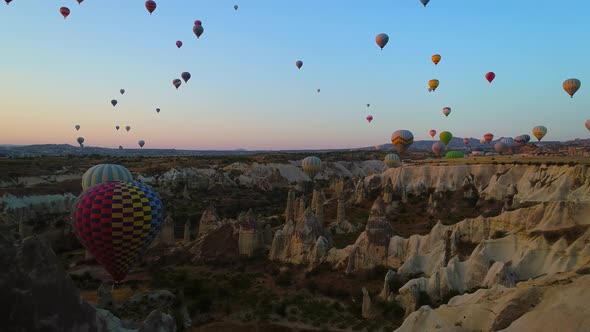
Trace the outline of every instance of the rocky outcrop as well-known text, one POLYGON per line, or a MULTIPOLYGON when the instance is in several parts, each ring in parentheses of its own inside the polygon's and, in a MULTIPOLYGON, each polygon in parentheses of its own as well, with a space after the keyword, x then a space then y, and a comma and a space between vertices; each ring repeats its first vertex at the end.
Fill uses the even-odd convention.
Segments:
POLYGON ((261 229, 260 229, 256 220, 253 216, 252 209, 247 213, 243 213, 238 217, 239 231, 238 239, 239 253, 240 255, 251 256, 255 253, 257 249, 264 247, 264 242, 263 233, 261 229))
POLYGON ((373 314, 372 309, 372 304, 369 292, 368 291, 364 286, 362 289, 363 296, 362 303, 362 311, 361 316, 366 319, 368 319, 372 318, 373 314))
POLYGON ((175 231, 174 221, 171 216, 167 216, 164 220, 162 224, 162 227, 158 236, 158 240, 157 241, 159 245, 171 246, 175 245, 175 234, 174 229, 175 231))
POLYGON ((205 261, 219 261, 234 260, 238 258, 240 254, 239 247, 239 228, 236 223, 227 221, 225 222, 220 222, 219 226, 208 231, 202 234, 194 241, 189 244, 189 252, 192 257, 192 261, 196 262, 205 261))
POLYGON ((203 213, 201 218, 199 222, 199 226, 198 230, 197 237, 198 238, 212 230, 217 228, 221 225, 221 221, 217 214, 216 210, 213 206, 209 206, 203 213))

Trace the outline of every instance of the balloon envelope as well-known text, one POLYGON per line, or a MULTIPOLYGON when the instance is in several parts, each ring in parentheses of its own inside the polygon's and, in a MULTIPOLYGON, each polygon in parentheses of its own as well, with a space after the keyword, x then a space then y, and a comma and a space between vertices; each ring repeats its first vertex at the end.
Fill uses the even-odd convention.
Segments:
POLYGON ((157 108, 156 111, 158 114, 160 112, 160 108, 157 108))
POLYGON ((446 146, 451 140, 453 136, 450 132, 446 131, 444 131, 440 133, 439 136, 440 141, 446 146))
POLYGON ((436 134, 437 133, 436 130, 433 129, 429 131, 430 136, 431 136, 433 139, 436 134))
POLYGON ((450 159, 463 158, 465 157, 463 152, 459 151, 450 151, 446 153, 445 158, 450 159))
POLYGON ((125 91, 124 89, 120 89, 121 96, 122 95, 126 92, 125 91))
POLYGON ((299 61, 296 61, 296 67, 299 69, 301 69, 302 65, 303 67, 303 62, 301 60, 297 60, 299 61))
POLYGON ((181 86, 182 82, 180 79, 174 79, 172 82, 173 86, 177 89, 181 86))
POLYGON ((585 121, 585 126, 590 132, 590 119, 589 119, 585 121))
POLYGON ((438 54, 433 54, 431 58, 433 63, 436 65, 440 62, 441 58, 442 57, 438 54))
POLYGON ((96 185, 110 181, 118 181, 129 182, 133 181, 133 177, 130 171, 126 168, 120 165, 112 164, 98 164, 88 169, 84 174, 82 178, 81 186, 84 191, 96 185))
POLYGON ((420 1, 424 6, 425 8, 426 6, 429 2, 431 0, 420 0, 420 1))
POLYGON ((69 8, 65 7, 61 7, 60 10, 61 15, 65 18, 63 19, 65 19, 69 16, 70 12, 69 8))
POLYGON ((129 132, 131 128, 130 126, 126 126, 125 128, 127 132, 129 132))
POLYGON ((200 37, 203 33, 204 32, 204 28, 200 25, 196 25, 193 27, 193 31, 197 38, 201 38, 200 37))
POLYGON ((111 103, 114 108, 117 104, 118 103, 117 100, 113 100, 115 99, 111 100, 111 103))
POLYGON ((495 74, 494 72, 489 72, 485 74, 485 78, 491 83, 494 79, 496 75, 495 74))
POLYGON ((391 140, 392 143, 400 155, 403 155, 406 151, 412 144, 414 139, 413 135, 410 131, 406 130, 397 130, 392 133, 391 140))
POLYGON ((573 95, 578 91, 581 86, 581 82, 577 79, 573 78, 572 79, 568 79, 563 82, 563 89, 569 94, 572 99, 573 95))
POLYGON ((145 146, 145 142, 144 140, 140 140, 139 139, 138 144, 140 147, 141 148, 143 148, 144 144, 145 146))
POLYGON ((238 8, 238 5, 234 5, 234 9, 237 10, 238 10, 239 6, 238 8))
POLYGON ((375 37, 375 41, 378 46, 382 49, 386 46, 389 40, 389 36, 388 35, 384 33, 380 33, 375 37))
POLYGON ((439 81, 437 79, 433 79, 428 82, 428 83, 430 91, 435 91, 436 89, 439 85, 439 81))
POLYGON ((469 138, 463 138, 463 141, 464 145, 468 145, 469 143, 469 138))
POLYGON ((539 143, 543 137, 547 134, 547 128, 544 126, 537 126, 532 129, 532 134, 538 139, 539 143))
POLYGON ((449 107, 444 107, 442 111, 443 111, 443 113, 447 118, 448 116, 451 112, 451 108, 449 107))
POLYGON ((189 72, 184 72, 182 73, 181 74, 181 78, 185 81, 183 82, 187 83, 189 79, 190 81, 191 75, 189 72))
POLYGON ((116 130, 119 130, 120 128, 121 127, 117 125, 116 127, 115 125, 116 130))
POLYGON ((493 140, 494 136, 492 133, 486 133, 486 135, 485 133, 483 137, 485 141, 485 142, 489 143, 493 140))
POLYGON ((372 115, 368 115, 366 118, 366 119, 370 124, 373 119, 373 116, 372 115))
POLYGON ((304 172, 313 180, 313 178, 317 175, 320 170, 321 166, 321 162, 320 158, 314 156, 311 156, 304 158, 301 165, 304 172))
POLYGON ((499 153, 503 153, 506 152, 507 148, 508 148, 506 144, 502 142, 498 141, 494 146, 495 151, 499 153))
POLYGON ((81 145, 82 145, 85 140, 83 137, 78 137, 76 141, 81 145))
POLYGON ((80 125, 75 125, 75 128, 77 131, 81 128, 80 125))
POLYGON ((109 273, 115 281, 122 281, 129 271, 131 266, 143 253, 149 246, 159 232, 164 216, 163 205, 157 192, 148 186, 137 182, 109 181, 93 187, 82 194, 76 207, 74 227, 76 235, 82 244, 109 273))
POLYGON ((440 157, 442 156, 442 152, 445 150, 445 146, 440 141, 436 141, 438 142, 433 143, 432 148, 431 147, 433 153, 438 157, 440 157))
POLYGON ((181 48, 183 44, 182 41, 176 41, 176 44, 177 48, 181 48))
POLYGON ((157 7, 157 6, 156 2, 152 0, 149 0, 145 2, 145 7, 148 11, 150 14, 150 15, 154 12, 157 7))
POLYGON ((398 167, 401 163, 401 159, 399 155, 395 153, 390 153, 392 154, 387 154, 384 159, 384 162, 387 167, 392 168, 398 167))
POLYGON ((203 25, 201 24, 203 23, 199 20, 195 20, 194 23, 194 25, 199 26, 203 25))

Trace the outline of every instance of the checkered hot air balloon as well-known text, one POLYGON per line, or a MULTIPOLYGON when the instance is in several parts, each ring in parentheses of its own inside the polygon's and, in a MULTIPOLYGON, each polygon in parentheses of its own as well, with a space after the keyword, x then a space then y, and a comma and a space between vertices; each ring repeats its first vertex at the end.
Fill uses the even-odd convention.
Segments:
POLYGON ((89 189, 80 196, 76 205, 74 225, 76 235, 82 244, 109 273, 116 282, 122 281, 127 275, 133 263, 141 256, 157 235, 163 222, 164 212, 163 205, 156 191, 141 183, 135 182, 110 181, 100 184, 89 189))
POLYGON ((84 174, 82 178, 82 187, 84 191, 94 186, 105 182, 112 181, 120 181, 129 182, 133 181, 133 177, 130 171, 124 167, 120 165, 112 164, 98 164, 88 169, 84 174))

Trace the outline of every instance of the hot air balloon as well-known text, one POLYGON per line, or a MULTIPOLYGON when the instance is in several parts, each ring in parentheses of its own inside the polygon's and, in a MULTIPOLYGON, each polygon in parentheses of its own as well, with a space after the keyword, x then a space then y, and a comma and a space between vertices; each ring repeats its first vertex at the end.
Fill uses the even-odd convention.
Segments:
POLYGON ((172 82, 173 86, 177 89, 181 86, 182 82, 180 79, 174 79, 172 82))
POLYGON ((183 44, 182 41, 176 41, 176 44, 177 48, 181 48, 183 44))
POLYGON ((447 131, 444 131, 440 133, 439 136, 440 141, 446 146, 450 142, 453 137, 452 133, 451 133, 447 131))
POLYGON ((441 58, 442 57, 438 54, 433 54, 431 58, 433 63, 436 65, 440 62, 441 58))
POLYGON ((80 5, 84 0, 77 0, 77 1, 80 5))
POLYGON ((370 124, 373 119, 373 116, 372 115, 368 115, 366 118, 366 119, 370 124))
POLYGON ((429 2, 431 0, 420 0, 420 1, 424 6, 425 8, 426 6, 429 2))
POLYGON ((509 147, 514 145, 515 144, 515 140, 513 138, 509 137, 504 137, 499 140, 499 141, 506 144, 509 147))
POLYGON ((143 253, 149 246, 159 232, 164 216, 163 205, 157 192, 145 184, 134 182, 110 181, 98 185, 81 194, 76 207, 74 227, 76 235, 82 244, 109 273, 116 282, 122 281, 126 276, 132 265, 143 253))
POLYGON ((317 92, 320 93, 320 89, 317 89, 317 92))
POLYGON ((115 125, 115 129, 118 131, 120 128, 121 127, 117 125, 116 127, 115 125))
POLYGON ((236 10, 237 11, 239 7, 237 6, 239 5, 234 5, 234 10, 236 10))
POLYGON ((61 15, 66 19, 69 15, 70 13, 70 9, 66 7, 61 7, 60 10, 61 15))
POLYGON ((524 143, 526 144, 526 143, 530 142, 531 137, 529 136, 531 135, 525 134, 521 135, 519 136, 521 136, 524 143))
POLYGON ((585 126, 590 132, 590 119, 589 119, 585 121, 585 126))
POLYGON ((428 82, 428 83, 430 90, 428 91, 435 91, 436 89, 439 85, 439 81, 437 79, 433 79, 428 82))
POLYGON ((120 145, 119 148, 121 150, 124 148, 120 145))
POLYGON ((80 125, 75 125, 75 128, 78 132, 81 127, 80 126, 80 125))
POLYGON ((398 167, 401 163, 401 159, 399 155, 395 153, 390 153, 392 154, 387 154, 384 159, 384 162, 386 166, 390 168, 394 168, 398 167))
POLYGON ((581 82, 578 79, 572 78, 564 81, 562 86, 565 91, 569 94, 572 99, 573 97, 573 96, 578 90, 581 86, 581 82))
POLYGON ((493 139, 494 135, 491 133, 486 133, 486 135, 485 133, 483 137, 485 141, 485 142, 490 143, 493 139))
POLYGON ((366 107, 369 108, 370 106, 370 104, 366 104, 366 107))
POLYGON ((297 60, 299 61, 296 61, 296 67, 299 69, 301 69, 302 65, 303 67, 303 62, 301 60, 297 60))
POLYGON ((141 148, 143 148, 144 144, 145 146, 145 142, 144 140, 140 140, 139 139, 138 144, 140 147, 141 148))
POLYGON ((494 72, 489 72, 485 74, 485 77, 488 81, 490 83, 494 80, 495 76, 496 76, 494 72))
POLYGON ((151 15, 155 10, 157 6, 156 2, 152 0, 149 0, 145 2, 145 7, 151 15))
POLYGON ((494 147, 495 151, 499 153, 503 153, 506 152, 507 148, 508 148, 506 144, 502 142, 498 141, 495 145, 494 147))
POLYGON ((519 145, 519 146, 524 144, 524 141, 522 136, 520 134, 519 136, 515 136, 514 139, 515 144, 519 145))
POLYGON ((121 96, 122 95, 126 92, 125 91, 124 89, 120 89, 121 96))
POLYGON ((470 138, 463 138, 463 141, 464 145, 468 146, 466 145, 468 145, 470 140, 468 139, 470 138))
POLYGON ((111 103, 114 108, 117 104, 118 103, 117 100, 113 99, 112 101, 111 99, 111 103))
POLYGON ((85 141, 83 137, 78 137, 76 141, 80 144, 81 148, 83 146, 83 142, 85 141))
POLYGON ((389 36, 388 35, 384 33, 380 33, 375 37, 375 41, 378 46, 382 49, 386 46, 389 40, 389 36))
POLYGON ((547 128, 543 126, 537 126, 532 129, 532 133, 538 140, 540 142, 542 138, 546 135, 547 131, 547 128))
POLYGON ((463 152, 459 151, 450 151, 446 153, 445 158, 450 159, 464 158, 465 156, 463 152))
POLYGON ((375 145, 375 150, 379 151, 381 148, 381 146, 379 145, 375 145))
POLYGON ((430 135, 433 139, 435 135, 436 135, 437 131, 433 129, 432 128, 429 132, 430 135))
POLYGON ((444 107, 442 111, 443 111, 443 113, 447 118, 448 116, 451 112, 451 108, 449 107, 444 107))
POLYGON ((191 75, 189 72, 182 72, 181 74, 181 78, 185 81, 183 82, 187 83, 189 79, 190 81, 191 75))
POLYGON ((160 112, 160 108, 156 108, 156 112, 159 113, 160 112))
POLYGON ((396 130, 398 131, 393 132, 391 137, 391 141, 394 146, 400 155, 403 155, 406 151, 412 144, 414 139, 413 135, 410 131, 406 130, 396 130))
POLYGON ((195 24, 193 25, 202 26, 202 22, 199 20, 195 20, 194 23, 195 24))
POLYGON ((196 25, 193 28, 193 30, 194 34, 197 36, 198 40, 203 33, 204 31, 204 28, 201 26, 203 25, 196 25))
POLYGON ((8 6, 11 1, 12 3, 12 0, 5 0, 5 1, 8 6))
POLYGON ((313 180, 320 170, 321 166, 321 162, 320 158, 314 156, 311 156, 304 158, 301 165, 304 172, 313 180))
POLYGON ((126 126, 125 128, 127 132, 129 132, 131 128, 130 126, 126 126))
POLYGON ((433 153, 438 157, 440 157, 442 156, 442 152, 445 148, 445 145, 438 141, 434 143, 433 142, 432 149, 431 147, 433 153))
POLYGON ((84 191, 96 185, 110 181, 118 181, 129 182, 133 181, 133 177, 130 171, 126 168, 120 165, 112 164, 99 164, 94 166, 93 166, 86 171, 83 176, 81 185, 83 190, 84 191))

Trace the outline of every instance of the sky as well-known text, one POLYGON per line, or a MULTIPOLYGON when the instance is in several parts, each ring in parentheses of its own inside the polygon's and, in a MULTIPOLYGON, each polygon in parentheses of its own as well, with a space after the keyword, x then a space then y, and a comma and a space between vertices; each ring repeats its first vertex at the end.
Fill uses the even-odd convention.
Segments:
POLYGON ((590 4, 586 1, 524 0, 431 0, 425 9, 418 0, 324 1, 231 0, 161 0, 152 16, 146 11, 143 0, 86 0, 80 5, 74 0, 15 0, 8 6, 0 5, 0 144, 76 144, 76 138, 83 135, 86 146, 115 147, 136 147, 138 139, 146 140, 146 148, 209 149, 294 149, 353 148, 390 142, 391 132, 402 128, 412 131, 416 140, 429 139, 428 130, 451 131, 455 136, 480 138, 488 131, 499 137, 530 133, 533 126, 544 125, 549 129, 545 140, 564 140, 590 137, 583 122, 590 117, 590 89, 585 86, 590 74, 588 37, 590 4), (562 82, 570 77, 582 80, 582 86, 572 100, 562 89, 562 82), (191 80, 176 90, 171 83, 185 70, 192 74, 191 80), (382 51, 375 43, 376 34, 387 33, 391 39, 382 51), (195 19, 203 21, 204 33, 198 40, 191 30, 195 19), (427 82, 435 77, 441 83, 435 92, 429 93, 427 82), (65 21, 58 11, 61 6, 70 7, 71 15, 65 21), (434 53, 442 54, 442 61, 436 67, 430 60, 434 53), (490 85, 483 76, 491 70, 497 77, 490 85), (116 125, 133 127, 129 133, 115 130, 116 125), (447 105, 453 110, 445 119, 442 110, 447 105), (300 71, 294 66, 297 60, 305 62, 300 71), (375 119, 369 124, 364 118, 371 113, 375 119), (185 44, 179 50, 174 43, 179 39, 185 44), (111 107, 110 99, 118 99, 118 106, 111 107))

